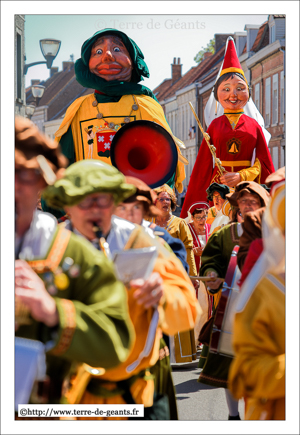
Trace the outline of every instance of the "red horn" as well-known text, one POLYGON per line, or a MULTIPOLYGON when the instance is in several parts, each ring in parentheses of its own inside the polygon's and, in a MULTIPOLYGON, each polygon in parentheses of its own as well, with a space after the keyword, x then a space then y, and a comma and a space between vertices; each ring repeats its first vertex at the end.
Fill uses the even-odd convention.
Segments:
POLYGON ((167 182, 175 173, 178 160, 178 154, 176 145, 171 135, 160 125, 154 122, 146 120, 141 120, 128 123, 118 130, 111 143, 110 154, 112 165, 125 175, 139 178, 152 188, 160 186, 167 182))

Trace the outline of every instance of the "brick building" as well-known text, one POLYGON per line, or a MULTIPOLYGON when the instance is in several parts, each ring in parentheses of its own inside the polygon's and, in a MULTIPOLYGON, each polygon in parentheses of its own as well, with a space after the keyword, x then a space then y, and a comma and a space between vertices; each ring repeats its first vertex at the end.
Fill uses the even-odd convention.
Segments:
POLYGON ((25 60, 25 42, 24 33, 25 15, 15 15, 14 18, 15 22, 14 25, 15 41, 14 62, 15 66, 14 89, 15 115, 25 116, 25 78, 23 72, 25 60))
POLYGON ((252 92, 252 98, 264 118, 266 128, 271 134, 269 146, 275 169, 285 165, 285 54, 285 15, 270 15, 267 21, 261 25, 245 25, 245 32, 237 32, 233 34, 215 34, 215 54, 207 53, 203 60, 195 67, 193 67, 183 76, 174 73, 174 68, 178 69, 179 60, 174 59, 172 66, 172 78, 164 80, 154 91, 165 112, 166 117, 174 134, 184 141, 186 149, 181 152, 189 160, 189 164, 186 168, 186 179, 184 184, 188 185, 191 173, 202 139, 202 135, 198 128, 188 104, 190 100, 195 108, 203 128, 207 129, 204 117, 204 109, 216 80, 217 75, 223 59, 226 41, 229 35, 234 38, 240 62, 252 92))
POLYGON ((252 97, 254 101, 265 121, 265 126, 270 133, 271 137, 269 144, 273 162, 276 169, 285 165, 285 16, 281 15, 270 15, 268 21, 264 23, 263 32, 257 37, 252 49, 253 55, 246 62, 248 68, 250 72, 252 91, 252 97))

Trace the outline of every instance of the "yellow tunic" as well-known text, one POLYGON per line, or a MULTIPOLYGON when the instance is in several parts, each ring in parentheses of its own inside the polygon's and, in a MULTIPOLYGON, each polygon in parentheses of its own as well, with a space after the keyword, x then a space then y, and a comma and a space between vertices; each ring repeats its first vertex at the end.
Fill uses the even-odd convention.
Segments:
MULTIPOLYGON (((88 142, 92 137, 87 133, 92 131, 94 135, 105 127, 105 123, 113 123, 120 127, 124 122, 124 118, 127 117, 132 121, 139 120, 147 120, 155 122, 159 124, 167 130, 173 137, 176 143, 180 142, 172 133, 170 127, 166 121, 162 107, 153 98, 143 95, 124 95, 118 102, 98 103, 98 109, 92 104, 95 100, 94 94, 90 94, 79 98, 70 105, 60 126, 55 135, 57 142, 65 134, 71 125, 75 149, 76 161, 88 158, 99 159, 111 165, 110 157, 99 157, 97 151, 97 144, 94 138, 94 142, 92 156, 90 156, 91 146, 88 142), (134 102, 138 107, 137 111, 132 109, 134 102), (98 110, 102 115, 101 119, 97 119, 98 110)), ((183 163, 178 161, 176 172, 176 178, 175 185, 179 193, 184 189, 182 183, 185 178, 185 171, 183 163)), ((115 130, 107 128, 107 132, 115 133, 115 130)), ((177 146, 178 153, 181 154, 179 147, 177 146)))
MULTIPOLYGON (((131 234, 124 249, 136 249, 156 245, 159 255, 154 267, 154 272, 158 272, 163 279, 164 296, 158 307, 159 315, 159 326, 156 331, 154 344, 148 356, 144 357, 133 372, 128 373, 126 369, 132 362, 136 361, 144 347, 153 313, 153 308, 146 309, 137 303, 133 296, 134 290, 128 289, 128 302, 130 317, 135 329, 136 339, 130 354, 126 361, 113 369, 101 371, 99 376, 92 377, 102 382, 100 387, 105 389, 107 394, 101 395, 100 389, 98 394, 85 391, 82 397, 78 393, 78 389, 70 390, 65 396, 68 402, 73 403, 125 404, 124 400, 120 393, 110 395, 107 391, 112 390, 118 390, 116 382, 139 375, 130 387, 131 394, 137 404, 143 404, 148 407, 153 405, 154 382, 147 369, 155 364, 158 359, 161 331, 171 336, 178 331, 184 331, 193 328, 200 314, 201 310, 192 284, 179 260, 170 252, 163 247, 159 240, 150 238, 141 227, 137 227, 131 234), (139 374, 144 370, 146 371, 141 377, 139 374)), ((81 391, 86 390, 83 384, 81 391)))
MULTIPOLYGON (((193 239, 189 228, 185 220, 180 218, 173 215, 166 228, 166 229, 172 237, 180 239, 183 243, 185 247, 187 254, 187 262, 189 266, 189 275, 193 276, 197 276, 197 270, 193 250, 193 239)), ((180 333, 178 332, 174 335, 175 359, 176 363, 191 362, 196 359, 196 344, 194 330, 191 330, 180 333)))
POLYGON ((233 345, 235 353, 235 357, 230 367, 229 378, 229 387, 236 399, 246 397, 246 407, 245 420, 285 420, 285 285, 283 277, 271 274, 267 274, 252 291, 242 288, 243 303, 238 307, 238 311, 235 316, 234 327, 233 345))

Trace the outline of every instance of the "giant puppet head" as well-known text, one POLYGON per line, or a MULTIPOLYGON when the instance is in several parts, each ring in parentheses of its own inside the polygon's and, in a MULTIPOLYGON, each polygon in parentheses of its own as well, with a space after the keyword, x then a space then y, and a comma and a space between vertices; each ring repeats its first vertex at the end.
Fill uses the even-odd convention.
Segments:
POLYGON ((233 38, 228 36, 225 51, 224 60, 220 68, 215 85, 212 91, 208 101, 205 107, 204 115, 206 125, 209 126, 213 120, 227 112, 231 113, 234 112, 243 111, 248 116, 256 120, 262 129, 267 143, 269 142, 271 135, 265 128, 264 120, 258 109, 253 102, 247 80, 244 73, 238 58, 233 38))
POLYGON ((224 58, 222 69, 214 87, 214 97, 221 105, 225 111, 235 111, 242 110, 249 100, 250 92, 246 78, 240 64, 236 51, 233 39, 230 37, 228 39, 226 52, 224 58))
POLYGON ((143 80, 143 77, 149 77, 149 70, 144 60, 144 56, 142 52, 135 42, 124 33, 115 29, 108 28, 97 32, 83 43, 81 50, 81 58, 76 61, 75 66, 75 72, 77 81, 84 87, 99 89, 107 82, 124 82, 137 83, 143 80))

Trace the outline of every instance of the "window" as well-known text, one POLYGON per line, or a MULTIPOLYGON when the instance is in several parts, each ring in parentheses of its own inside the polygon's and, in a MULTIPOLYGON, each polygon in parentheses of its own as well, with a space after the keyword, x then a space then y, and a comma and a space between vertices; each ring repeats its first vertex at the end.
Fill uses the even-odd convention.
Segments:
POLYGON ((276 146, 275 145, 272 149, 272 159, 274 166, 274 167, 276 171, 279 167, 278 162, 279 164, 278 159, 278 147, 276 146))
POLYGON ((21 38, 22 38, 20 34, 17 33, 17 57, 16 61, 17 73, 17 84, 16 95, 17 99, 22 99, 22 64, 21 60, 22 52, 22 46, 21 42, 22 42, 21 38))
POLYGON ((285 101, 284 82, 284 73, 285 72, 281 71, 280 76, 280 123, 284 123, 285 109, 285 101))
POLYGON ((274 24, 270 29, 270 43, 273 44, 271 43, 275 42, 275 22, 274 24))
POLYGON ((265 123, 266 127, 269 127, 270 125, 270 116, 271 98, 271 79, 270 77, 266 79, 265 84, 265 123))
POLYGON ((285 165, 285 151, 283 147, 281 147, 281 153, 280 151, 281 156, 280 167, 286 166, 285 165))
POLYGON ((274 74, 276 75, 273 75, 272 80, 273 81, 272 86, 273 90, 272 91, 272 125, 274 125, 278 124, 278 74, 274 74))
POLYGON ((260 110, 260 85, 258 82, 255 86, 255 104, 258 110, 260 110))

